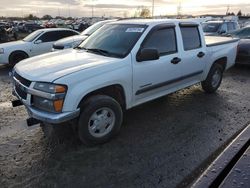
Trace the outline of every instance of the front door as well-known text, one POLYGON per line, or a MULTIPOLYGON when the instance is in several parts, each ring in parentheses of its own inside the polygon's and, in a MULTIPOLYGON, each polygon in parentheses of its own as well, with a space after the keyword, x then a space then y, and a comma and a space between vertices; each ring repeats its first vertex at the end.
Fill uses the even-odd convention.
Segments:
POLYGON ((42 35, 35 40, 32 47, 32 51, 31 52, 32 56, 34 56, 46 53, 51 52, 54 41, 56 41, 58 33, 58 31, 49 31, 42 34, 42 35))
POLYGON ((134 101, 135 105, 139 104, 152 99, 156 98, 169 92, 174 89, 175 86, 181 76, 180 64, 180 60, 177 47, 175 27, 161 27, 157 26, 151 30, 142 43, 141 49, 157 49, 159 53, 160 57, 158 60, 152 60, 139 62, 134 59, 133 66, 133 83, 134 101))

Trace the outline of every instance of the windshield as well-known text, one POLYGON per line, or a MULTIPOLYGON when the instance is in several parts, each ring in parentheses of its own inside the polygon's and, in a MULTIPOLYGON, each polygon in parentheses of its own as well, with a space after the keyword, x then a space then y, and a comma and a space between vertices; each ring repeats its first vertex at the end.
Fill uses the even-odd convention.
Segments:
POLYGON ((222 23, 203 23, 202 26, 204 32, 208 32, 208 33, 212 32, 213 33, 218 31, 221 24, 222 23))
POLYGON ((27 42, 31 42, 43 32, 44 31, 36 31, 32 33, 24 38, 23 41, 27 42))
POLYGON ((81 35, 85 35, 89 36, 94 32, 101 27, 106 23, 108 22, 99 22, 97 23, 96 23, 84 30, 81 34, 81 35))
POLYGON ((123 58, 128 54, 135 44, 144 31, 146 27, 145 25, 129 24, 107 24, 109 25, 105 25, 88 38, 81 44, 77 47, 87 50, 89 52, 97 53, 103 55, 121 58, 123 58))

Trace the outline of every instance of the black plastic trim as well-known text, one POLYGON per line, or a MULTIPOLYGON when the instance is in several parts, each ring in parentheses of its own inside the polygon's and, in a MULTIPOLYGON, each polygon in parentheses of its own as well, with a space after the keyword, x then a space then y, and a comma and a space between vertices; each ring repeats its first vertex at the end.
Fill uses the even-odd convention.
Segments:
POLYGON ((203 70, 199 71, 183 76, 181 76, 181 77, 170 80, 157 84, 141 89, 137 91, 136 91, 135 95, 139 95, 146 92, 166 86, 174 83, 177 82, 181 81, 186 79, 200 74, 204 72, 202 71, 203 70))

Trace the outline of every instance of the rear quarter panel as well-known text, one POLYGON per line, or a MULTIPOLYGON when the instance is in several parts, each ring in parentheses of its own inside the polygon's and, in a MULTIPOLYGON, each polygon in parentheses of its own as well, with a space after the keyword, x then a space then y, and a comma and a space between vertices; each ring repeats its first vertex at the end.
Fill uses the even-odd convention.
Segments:
POLYGON ((216 60, 218 60, 225 57, 227 58, 227 62, 225 70, 229 69, 230 67, 234 66, 236 58, 237 49, 238 41, 233 42, 224 44, 213 45, 211 46, 207 46, 207 53, 209 57, 208 61, 206 65, 206 71, 205 69, 206 74, 204 79, 206 78, 209 71, 212 66, 216 60))

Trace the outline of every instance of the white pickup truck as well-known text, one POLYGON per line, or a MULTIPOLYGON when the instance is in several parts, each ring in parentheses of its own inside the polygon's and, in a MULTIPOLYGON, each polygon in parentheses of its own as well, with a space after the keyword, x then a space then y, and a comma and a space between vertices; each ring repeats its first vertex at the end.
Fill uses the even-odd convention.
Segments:
POLYGON ((13 106, 24 104, 32 120, 38 120, 44 124, 58 124, 64 122, 77 122, 77 132, 81 141, 87 144, 97 144, 104 143, 117 134, 121 127, 123 116, 123 111, 138 105, 187 87, 200 82, 203 89, 209 93, 215 92, 220 85, 224 71, 233 66, 235 62, 238 40, 230 38, 214 37, 204 38, 201 26, 194 21, 176 20, 125 20, 107 24, 92 35, 79 46, 75 48, 43 55, 21 61, 13 68, 14 93, 19 99, 13 102, 13 106))

